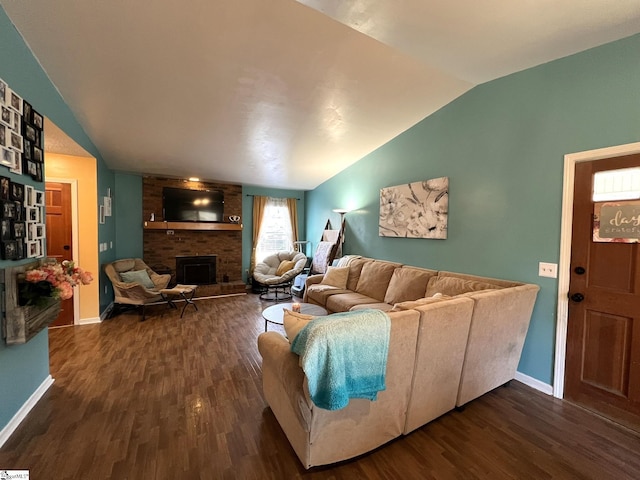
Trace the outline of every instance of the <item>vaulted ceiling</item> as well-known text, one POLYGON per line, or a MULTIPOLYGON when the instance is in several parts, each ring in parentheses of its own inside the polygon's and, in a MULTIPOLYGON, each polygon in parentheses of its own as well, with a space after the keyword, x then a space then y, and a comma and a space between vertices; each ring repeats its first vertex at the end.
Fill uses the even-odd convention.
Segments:
POLYGON ((312 189, 476 85, 521 70, 640 32, 640 0, 300 0, 175 1, 85 0, 0 0, 1 4, 111 169, 126 172, 183 177, 194 176, 219 181, 293 189, 312 189))

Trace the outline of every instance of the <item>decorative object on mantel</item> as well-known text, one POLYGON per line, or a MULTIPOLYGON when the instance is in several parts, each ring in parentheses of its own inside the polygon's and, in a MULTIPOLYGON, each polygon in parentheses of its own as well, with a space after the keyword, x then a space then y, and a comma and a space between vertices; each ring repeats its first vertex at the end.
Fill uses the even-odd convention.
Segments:
POLYGON ((228 217, 229 221, 230 222, 236 224, 240 223, 240 221, 241 217, 238 215, 231 215, 228 217))
POLYGON ((447 239, 448 203, 448 192, 449 180, 447 176, 403 185, 384 188, 380 190, 379 236, 388 237, 422 238, 431 239, 447 239))
POLYGON ((0 271, 4 288, 4 303, 5 309, 2 328, 3 335, 8 345, 25 343, 46 327, 56 319, 61 309, 61 300, 70 297, 73 293, 72 285, 85 284, 92 282, 91 274, 74 266, 72 262, 62 265, 55 263, 45 263, 38 261, 24 265, 10 267, 0 271), (28 293, 23 289, 25 284, 36 285, 36 291, 28 293), (26 293, 29 298, 20 298, 26 293), (33 281, 26 281, 29 277, 33 281), (48 282, 49 286, 43 284, 48 282))

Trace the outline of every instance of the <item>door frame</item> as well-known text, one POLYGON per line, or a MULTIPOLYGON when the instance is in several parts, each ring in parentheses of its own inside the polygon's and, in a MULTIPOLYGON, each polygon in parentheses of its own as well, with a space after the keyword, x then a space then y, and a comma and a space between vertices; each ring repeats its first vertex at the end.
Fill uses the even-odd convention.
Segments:
MULTIPOLYGON (((78 219, 78 183, 77 179, 73 179, 52 177, 45 177, 45 191, 47 182, 70 184, 71 194, 71 220, 73 261, 77 266, 79 263, 79 247, 78 234, 79 230, 78 219)), ((74 325, 80 325, 80 300, 77 288, 73 295, 74 321, 74 325)))
POLYGON ((558 285, 556 337, 553 394, 557 398, 564 398, 564 384, 566 353, 567 325, 569 301, 568 297, 570 280, 570 268, 572 237, 573 205, 574 195, 575 167, 577 163, 604 159, 614 157, 640 153, 640 142, 568 154, 564 155, 564 171, 562 211, 558 285))

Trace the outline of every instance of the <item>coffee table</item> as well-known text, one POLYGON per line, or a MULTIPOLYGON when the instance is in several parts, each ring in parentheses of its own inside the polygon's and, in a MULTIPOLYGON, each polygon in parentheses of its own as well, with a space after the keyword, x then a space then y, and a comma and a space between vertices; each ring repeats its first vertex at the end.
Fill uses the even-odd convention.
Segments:
MULTIPOLYGON (((262 315, 265 321, 265 332, 267 331, 268 323, 272 323, 278 325, 283 325, 283 321, 284 309, 292 310, 293 303, 279 303, 274 305, 270 306, 263 310, 262 315)), ((300 313, 317 316, 322 316, 327 315, 328 312, 324 308, 317 305, 306 303, 299 303, 300 307, 300 313)))

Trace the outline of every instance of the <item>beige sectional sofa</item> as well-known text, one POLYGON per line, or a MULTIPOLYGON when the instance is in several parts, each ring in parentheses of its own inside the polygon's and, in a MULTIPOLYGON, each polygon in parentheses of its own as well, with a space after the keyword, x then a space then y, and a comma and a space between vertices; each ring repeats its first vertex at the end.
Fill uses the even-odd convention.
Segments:
POLYGON ((385 390, 379 393, 377 400, 352 399, 345 409, 330 411, 315 406, 309 396, 304 373, 300 367, 298 356, 290 351, 289 341, 278 332, 265 332, 258 337, 258 346, 263 359, 263 390, 268 403, 305 468, 342 461, 367 452, 403 434, 407 434, 453 409, 466 403, 514 378, 538 289, 535 285, 413 267, 385 261, 358 257, 348 260, 348 274, 338 286, 326 283, 327 276, 312 276, 307 279, 304 301, 323 306, 331 313, 364 308, 377 308, 387 312, 391 321, 391 328, 385 390))

